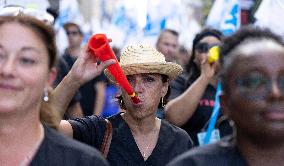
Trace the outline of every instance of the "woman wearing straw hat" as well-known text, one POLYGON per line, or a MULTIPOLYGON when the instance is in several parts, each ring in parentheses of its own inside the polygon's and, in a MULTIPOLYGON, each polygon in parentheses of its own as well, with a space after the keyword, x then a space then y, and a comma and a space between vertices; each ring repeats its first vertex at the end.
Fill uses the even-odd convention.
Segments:
MULTIPOLYGON (((192 147, 192 142, 188 134, 183 130, 163 120, 156 118, 156 111, 158 107, 164 105, 165 99, 164 99, 167 94, 170 80, 174 79, 182 70, 181 66, 170 62, 166 62, 164 56, 153 48, 145 45, 136 45, 134 46, 128 46, 122 54, 120 58, 120 65, 130 83, 141 101, 137 104, 134 104, 128 94, 122 88, 119 99, 121 107, 125 109, 125 113, 121 113, 107 119, 112 123, 112 137, 109 149, 106 145, 109 139, 104 139, 106 127, 105 119, 96 116, 92 116, 66 121, 60 121, 59 130, 67 135, 92 146, 101 149, 111 165, 166 165, 171 159, 192 147)), ((65 99, 70 98, 78 87, 83 83, 92 78, 92 69, 87 70, 86 63, 91 63, 88 59, 89 55, 85 53, 84 57, 79 57, 75 64, 67 76, 55 91, 55 96, 61 96, 65 99)), ((66 101, 61 101, 60 105, 64 105, 66 101)), ((107 76, 113 81, 107 71, 107 76)))

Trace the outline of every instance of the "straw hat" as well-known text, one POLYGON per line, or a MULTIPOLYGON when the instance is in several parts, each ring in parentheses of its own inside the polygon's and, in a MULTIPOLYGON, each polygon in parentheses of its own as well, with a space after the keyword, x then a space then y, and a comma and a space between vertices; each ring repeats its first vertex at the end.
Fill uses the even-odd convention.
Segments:
MULTIPOLYGON (((152 47, 148 45, 131 45, 127 47, 126 48, 120 57, 120 65, 125 75, 131 75, 145 73, 154 73, 167 75, 171 81, 172 80, 175 79, 182 71, 182 67, 179 65, 175 63, 170 62, 166 62, 165 59, 164 55, 162 54, 152 47)), ((114 81, 113 77, 110 74, 106 68, 105 73, 110 80, 114 81)))

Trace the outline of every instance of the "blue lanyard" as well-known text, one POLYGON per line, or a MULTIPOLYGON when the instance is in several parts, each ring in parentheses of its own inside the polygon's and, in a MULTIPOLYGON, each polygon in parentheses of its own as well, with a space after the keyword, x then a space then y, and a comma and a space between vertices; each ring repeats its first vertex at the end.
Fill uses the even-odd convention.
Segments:
POLYGON ((207 144, 208 144, 210 139, 216 123, 220 108, 220 102, 219 97, 221 93, 221 83, 222 82, 218 81, 217 88, 216 92, 214 105, 213 109, 213 113, 211 115, 209 125, 207 130, 206 133, 204 141, 205 146, 207 144))

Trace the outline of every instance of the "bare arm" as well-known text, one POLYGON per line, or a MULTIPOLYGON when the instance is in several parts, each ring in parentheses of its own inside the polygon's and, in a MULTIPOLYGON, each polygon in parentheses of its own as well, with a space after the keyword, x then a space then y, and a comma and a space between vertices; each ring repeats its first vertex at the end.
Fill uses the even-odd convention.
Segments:
MULTIPOLYGON (((54 100, 53 104, 55 109, 56 109, 60 112, 61 118, 61 120, 72 98, 81 85, 94 78, 101 74, 104 69, 111 64, 115 63, 115 60, 108 60, 99 64, 99 66, 89 53, 85 53, 80 56, 76 61, 69 72, 55 89, 53 94, 54 100)), ((61 132, 69 136, 73 136, 73 131, 71 126, 69 122, 68 121, 64 121, 60 122, 60 120, 58 123, 59 127, 58 127, 61 132)))
POLYGON ((174 99, 170 101, 169 101, 165 108, 166 118, 169 121, 174 124, 178 126, 182 126, 184 124, 188 121, 195 111, 204 92, 208 84, 208 80, 207 79, 201 76, 184 92, 184 93, 174 99))
POLYGON ((97 116, 101 115, 101 114, 103 110, 105 99, 105 89, 106 87, 105 82, 101 81, 99 82, 97 82, 95 86, 96 92, 96 98, 94 111, 94 115, 99 115, 97 116))
POLYGON ((69 137, 73 138, 73 130, 71 125, 68 121, 64 120, 61 120, 58 128, 58 131, 63 134, 69 137))
POLYGON ((191 118, 198 106, 199 102, 203 95, 206 88, 214 76, 217 64, 216 63, 212 64, 208 63, 207 59, 203 59, 201 66, 201 74, 195 82, 182 94, 176 98, 168 102, 168 103, 165 108, 166 119, 170 122, 178 126, 182 126, 184 124, 191 118))
POLYGON ((79 102, 74 103, 72 106, 70 106, 68 107, 67 114, 70 118, 74 118, 83 117, 83 112, 81 106, 79 102))
POLYGON ((53 94, 54 100, 53 104, 55 109, 60 113, 60 117, 62 118, 69 104, 76 92, 79 88, 80 87, 80 83, 76 81, 72 81, 77 79, 73 78, 72 74, 71 73, 70 74, 71 70, 64 78, 60 83, 54 90, 53 94))

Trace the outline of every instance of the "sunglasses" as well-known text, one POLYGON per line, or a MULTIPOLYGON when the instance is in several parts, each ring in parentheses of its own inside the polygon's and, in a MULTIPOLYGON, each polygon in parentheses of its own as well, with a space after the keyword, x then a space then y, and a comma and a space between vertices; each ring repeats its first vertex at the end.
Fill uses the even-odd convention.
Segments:
POLYGON ((79 34, 81 34, 77 31, 68 31, 66 32, 67 36, 71 36, 69 35, 75 36, 79 34))
MULTIPOLYGON (((252 73, 247 73, 247 74, 236 79, 236 88, 239 92, 243 98, 250 100, 262 100, 268 96, 271 91, 272 87, 272 82, 274 81, 271 77, 260 72, 250 72, 252 73)), ((280 90, 282 95, 284 96, 284 73, 277 77, 276 81, 280 90)))
POLYGON ((200 53, 207 53, 211 47, 212 48, 214 46, 219 46, 219 44, 213 43, 215 44, 211 44, 204 42, 200 42, 202 43, 198 43, 195 47, 195 50, 199 52, 200 53))
POLYGON ((45 11, 43 11, 35 9, 30 8, 26 8, 22 6, 16 5, 8 5, 0 8, 0 16, 12 16, 25 15, 29 16, 34 17, 37 19, 42 21, 49 25, 52 25, 54 22, 54 17, 50 14, 45 11))

